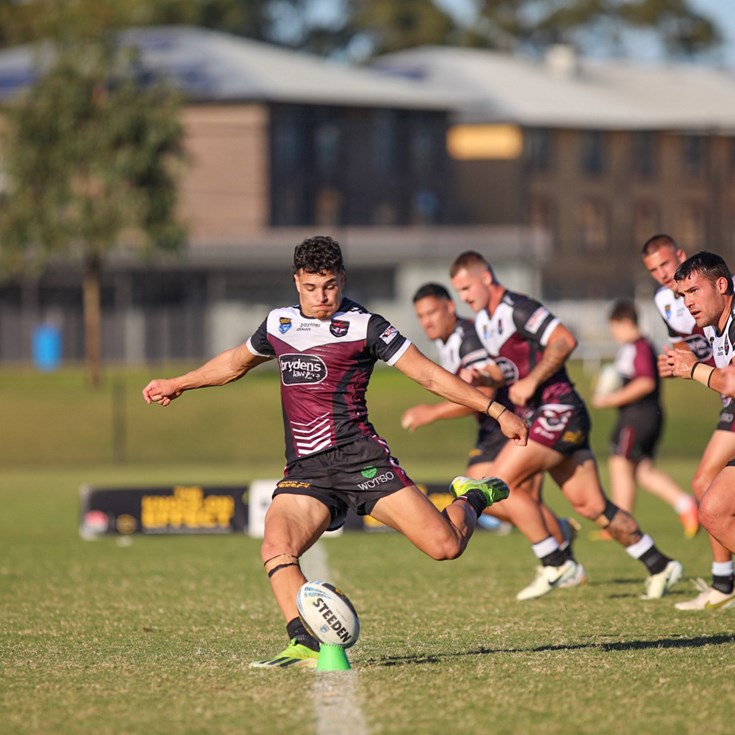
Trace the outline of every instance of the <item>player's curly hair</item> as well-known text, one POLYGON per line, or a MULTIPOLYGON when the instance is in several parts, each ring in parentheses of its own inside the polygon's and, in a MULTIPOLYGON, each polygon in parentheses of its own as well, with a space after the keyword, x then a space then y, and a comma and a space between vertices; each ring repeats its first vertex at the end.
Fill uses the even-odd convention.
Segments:
POLYGON ((345 269, 341 249, 339 243, 331 237, 324 235, 319 235, 306 239, 295 248, 293 268, 295 273, 301 270, 311 274, 342 273, 345 269))

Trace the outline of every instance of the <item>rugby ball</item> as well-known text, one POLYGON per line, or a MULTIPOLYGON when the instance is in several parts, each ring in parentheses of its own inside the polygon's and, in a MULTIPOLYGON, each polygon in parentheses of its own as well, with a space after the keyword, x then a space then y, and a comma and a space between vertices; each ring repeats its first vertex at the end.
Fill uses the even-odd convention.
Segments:
POLYGON ((614 364, 606 364, 600 370, 597 378, 594 391, 595 395, 608 395, 618 390, 622 387, 623 383, 622 377, 617 370, 614 364))
POLYGON ((360 626, 358 616, 352 604, 343 592, 329 583, 320 581, 309 581, 298 590, 296 602, 300 619, 306 628, 316 639, 322 643, 349 648, 357 642, 360 626))

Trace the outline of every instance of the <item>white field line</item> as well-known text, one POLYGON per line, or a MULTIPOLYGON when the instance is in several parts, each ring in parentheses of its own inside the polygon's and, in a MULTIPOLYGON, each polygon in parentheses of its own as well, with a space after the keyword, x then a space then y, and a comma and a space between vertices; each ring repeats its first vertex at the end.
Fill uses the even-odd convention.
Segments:
MULTIPOLYGON (((313 671, 314 683, 312 689, 312 699, 316 717, 316 735, 367 735, 368 731, 367 724, 358 702, 359 688, 359 673, 353 669, 348 671, 325 672, 313 671)), ((307 579, 330 581, 331 577, 323 541, 319 541, 301 559, 301 566, 307 579)))

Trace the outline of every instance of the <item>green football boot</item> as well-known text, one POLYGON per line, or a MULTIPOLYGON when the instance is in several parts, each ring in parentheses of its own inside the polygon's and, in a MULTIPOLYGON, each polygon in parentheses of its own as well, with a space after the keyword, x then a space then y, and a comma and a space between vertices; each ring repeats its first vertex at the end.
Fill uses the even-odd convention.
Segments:
POLYGON ((250 663, 250 668, 290 667, 307 668, 316 668, 319 652, 297 642, 295 637, 284 650, 271 659, 259 661, 254 661, 250 663))
POLYGON ((510 493, 509 487, 501 478, 495 477, 488 477, 480 479, 474 479, 463 476, 459 476, 454 478, 450 485, 452 495, 456 498, 464 495, 471 490, 479 490, 485 497, 489 506, 508 497, 510 493))

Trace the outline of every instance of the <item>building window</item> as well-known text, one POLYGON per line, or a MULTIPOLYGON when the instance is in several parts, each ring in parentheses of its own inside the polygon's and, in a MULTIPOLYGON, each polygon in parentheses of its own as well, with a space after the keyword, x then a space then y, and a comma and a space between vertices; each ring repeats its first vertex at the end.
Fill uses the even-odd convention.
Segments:
POLYGON ((654 234, 660 231, 660 215, 658 205, 651 201, 641 201, 635 203, 633 209, 633 215, 632 232, 634 250, 639 247, 641 247, 646 240, 654 234))
POLYGON ((525 131, 525 155, 531 170, 540 173, 545 173, 550 171, 552 167, 552 134, 550 130, 545 128, 531 128, 525 131))
POLYGON ((677 232, 677 239, 687 250, 692 251, 701 249, 705 247, 707 242, 706 223, 706 211, 704 206, 698 203, 690 202, 680 208, 677 232))
POLYGON ((390 110, 382 110, 375 113, 372 129, 372 162, 374 173, 391 175, 399 170, 398 121, 397 114, 390 110))
POLYGON ((657 168, 657 137, 653 132, 647 131, 639 131, 633 133, 632 146, 632 169, 634 174, 640 178, 649 179, 655 176, 657 168))
POLYGON ((532 229, 532 238, 535 244, 541 244, 547 236, 551 239, 552 243, 556 241, 556 209, 554 203, 549 199, 545 197, 534 197, 531 202, 529 213, 529 224, 532 229))
POLYGON ((686 135, 682 137, 682 166, 684 175, 691 177, 694 176, 702 176, 706 170, 706 157, 707 149, 705 137, 700 135, 686 135))
POLYGON ((581 146, 581 164, 582 170, 586 175, 593 176, 599 176, 604 172, 605 166, 605 135, 600 131, 591 130, 582 133, 581 146))
POLYGON ((580 250, 586 253, 604 253, 607 249, 609 236, 608 211, 604 203, 598 200, 586 200, 579 206, 577 219, 578 245, 580 250))
POLYGON ((340 130, 337 122, 324 122, 317 126, 314 134, 315 160, 317 174, 322 178, 333 179, 336 175, 338 171, 340 159, 340 130))

